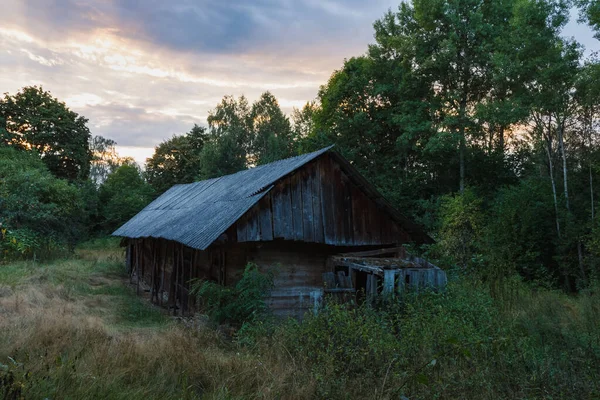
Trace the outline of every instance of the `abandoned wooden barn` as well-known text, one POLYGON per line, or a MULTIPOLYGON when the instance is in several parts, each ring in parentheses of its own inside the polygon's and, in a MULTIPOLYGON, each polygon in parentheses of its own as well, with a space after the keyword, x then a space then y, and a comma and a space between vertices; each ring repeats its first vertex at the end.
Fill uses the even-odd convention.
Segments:
POLYGON ((318 151, 256 167, 230 175, 189 184, 175 185, 112 234, 124 238, 123 242, 127 247, 127 264, 132 277, 143 290, 149 291, 152 302, 185 312, 194 306, 189 294, 190 280, 198 278, 212 280, 225 285, 233 284, 239 279, 247 263, 254 262, 262 269, 272 269, 275 274, 275 286, 270 295, 269 303, 275 314, 297 316, 314 307, 326 292, 370 293, 399 290, 405 285, 441 285, 446 281, 443 271, 418 259, 407 259, 399 246, 405 243, 427 243, 432 241, 423 230, 392 207, 353 166, 330 146, 318 151))

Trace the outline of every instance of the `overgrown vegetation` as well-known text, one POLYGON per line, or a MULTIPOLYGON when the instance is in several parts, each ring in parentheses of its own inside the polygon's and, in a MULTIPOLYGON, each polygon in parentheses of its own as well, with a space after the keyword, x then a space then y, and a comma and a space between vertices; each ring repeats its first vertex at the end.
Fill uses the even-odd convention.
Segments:
MULTIPOLYGON (((202 319, 173 320, 129 288, 116 240, 92 242, 76 250, 77 257, 45 263, 17 262, 0 268, 0 331, 0 392, 7 398, 86 398, 145 399, 156 398, 221 399, 240 398, 291 399, 396 398, 423 399, 486 398, 490 399, 597 398, 600 394, 600 329, 600 303, 595 286, 573 298, 557 290, 533 288, 518 279, 505 280, 501 296, 497 296, 487 283, 469 276, 457 276, 455 271, 446 291, 412 293, 377 306, 350 306, 330 303, 317 315, 307 315, 303 321, 277 321, 261 318, 246 318, 247 323, 230 339, 202 319)), ((246 284, 234 289, 261 307, 257 288, 265 287, 265 279, 251 265, 247 270, 246 284)))
MULTIPOLYGON (((600 218, 597 211, 599 160, 600 65, 595 57, 585 59, 581 44, 560 35, 568 20, 571 3, 558 0, 454 1, 411 0, 374 23, 374 42, 363 55, 348 59, 319 90, 317 98, 287 118, 274 95, 267 91, 251 104, 245 97, 224 96, 207 118, 208 127, 197 126, 160 144, 143 170, 131 160, 117 156, 114 140, 91 135, 86 120, 40 87, 28 87, 0 99, 0 395, 9 398, 388 398, 599 398, 600 354, 600 218), (171 186, 230 173, 332 144, 398 208, 424 225, 438 243, 416 250, 450 271, 451 282, 445 292, 411 294, 378 306, 329 304, 317 315, 309 315, 301 322, 268 319, 263 296, 273 283, 251 264, 236 287, 225 287, 199 281, 194 289, 210 319, 237 327, 233 342, 203 322, 193 328, 173 321, 132 293, 124 282, 122 258, 114 240, 100 239, 74 250, 81 241, 108 234, 171 186)), ((582 18, 598 31, 600 15, 596 0, 579 0, 582 18)))
POLYGON ((211 319, 218 323, 227 322, 240 325, 252 321, 258 321, 266 316, 268 309, 265 300, 273 286, 273 273, 269 271, 265 273, 260 272, 256 264, 250 263, 246 267, 239 281, 233 286, 225 286, 211 281, 199 280, 193 283, 191 287, 191 293, 196 296, 200 307, 206 312, 211 319))

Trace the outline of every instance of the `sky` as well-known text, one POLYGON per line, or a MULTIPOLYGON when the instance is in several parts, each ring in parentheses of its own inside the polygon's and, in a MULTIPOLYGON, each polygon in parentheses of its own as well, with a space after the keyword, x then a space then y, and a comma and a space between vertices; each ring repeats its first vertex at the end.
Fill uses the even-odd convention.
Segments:
MULTIPOLYGON (((88 125, 93 135, 99 135, 116 140, 121 156, 132 156, 140 163, 152 155, 154 146, 174 135, 188 132, 195 123, 205 126, 208 113, 226 95, 244 95, 252 102, 268 89, 276 96, 284 112, 290 113, 293 107, 301 107, 316 96, 319 86, 325 83, 333 71, 341 67, 344 59, 363 54, 373 39, 372 23, 390 9, 397 10, 398 0, 113 0, 0 0, 2 19, 0 26, 0 93, 15 93, 24 86, 41 85, 70 108, 89 119, 88 125)), ((576 23, 577 15, 573 10, 573 18, 562 34, 574 38, 586 47, 586 53, 600 50, 600 45, 587 26, 576 23)))

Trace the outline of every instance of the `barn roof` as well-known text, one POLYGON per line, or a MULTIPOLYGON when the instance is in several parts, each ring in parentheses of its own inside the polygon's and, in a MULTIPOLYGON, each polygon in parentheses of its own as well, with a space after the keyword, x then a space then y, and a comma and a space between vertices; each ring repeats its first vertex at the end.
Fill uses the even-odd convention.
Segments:
POLYGON ((430 242, 431 240, 419 227, 401 215, 387 203, 370 183, 356 171, 354 167, 329 146, 318 151, 274 162, 228 175, 189 184, 178 184, 169 189, 113 233, 112 235, 133 238, 153 237, 176 241, 193 248, 204 250, 209 246, 267 193, 275 182, 325 153, 330 152, 348 173, 351 178, 356 180, 371 197, 401 222, 408 232, 422 236, 421 241, 430 242))

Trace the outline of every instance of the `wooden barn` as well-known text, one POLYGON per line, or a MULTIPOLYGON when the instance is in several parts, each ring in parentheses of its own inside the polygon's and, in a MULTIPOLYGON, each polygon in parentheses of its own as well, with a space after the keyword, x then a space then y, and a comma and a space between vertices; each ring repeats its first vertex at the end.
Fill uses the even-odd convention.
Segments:
POLYGON ((428 243, 432 240, 421 228, 394 209, 352 165, 330 147, 318 151, 256 167, 230 175, 189 184, 175 185, 112 234, 124 238, 123 242, 127 247, 127 263, 132 279, 137 281, 139 289, 150 293, 151 301, 182 313, 193 309, 193 300, 189 294, 190 280, 201 278, 227 285, 235 284, 248 262, 254 262, 262 269, 271 269, 275 274, 275 286, 268 301, 275 314, 299 316, 318 305, 325 293, 374 293, 401 290, 406 286, 444 285, 444 272, 422 260, 406 256, 401 245, 405 243, 428 243))

